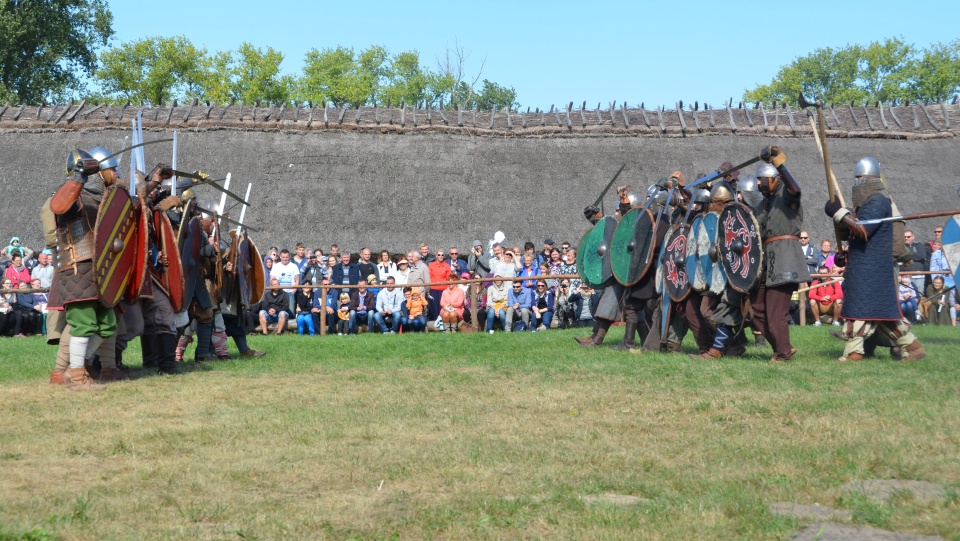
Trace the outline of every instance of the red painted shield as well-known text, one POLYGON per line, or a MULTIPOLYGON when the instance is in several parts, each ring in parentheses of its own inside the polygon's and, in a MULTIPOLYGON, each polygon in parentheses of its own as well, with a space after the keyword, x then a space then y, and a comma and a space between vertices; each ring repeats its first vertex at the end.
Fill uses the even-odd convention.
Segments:
POLYGON ((183 308, 184 283, 183 272, 177 242, 177 236, 167 215, 158 208, 154 212, 154 228, 157 234, 157 245, 162 254, 167 257, 168 265, 162 272, 153 271, 160 286, 168 296, 174 311, 179 313, 183 308))
POLYGON ((149 244, 148 238, 149 232, 149 215, 142 197, 138 196, 134 203, 135 213, 137 217, 137 230, 131 248, 134 252, 132 272, 131 278, 124 294, 124 299, 130 303, 137 302, 143 290, 148 268, 149 244))
POLYGON ((264 296, 266 283, 265 268, 263 264, 263 260, 251 238, 245 237, 249 246, 250 268, 249 266, 250 277, 250 305, 260 302, 264 296))
POLYGON ((121 300, 133 276, 134 262, 137 252, 135 247, 139 221, 133 201, 125 188, 118 186, 106 187, 99 210, 95 231, 96 243, 95 278, 101 303, 108 307, 113 307, 121 300))

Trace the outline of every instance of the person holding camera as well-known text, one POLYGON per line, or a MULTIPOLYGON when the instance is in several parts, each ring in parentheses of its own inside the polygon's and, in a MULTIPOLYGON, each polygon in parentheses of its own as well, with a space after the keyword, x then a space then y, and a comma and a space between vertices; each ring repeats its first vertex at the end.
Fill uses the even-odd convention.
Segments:
POLYGON ((554 315, 558 322, 558 327, 561 329, 572 328, 576 326, 577 317, 576 308, 576 299, 571 298, 572 294, 570 287, 570 281, 564 278, 560 283, 557 289, 554 300, 554 315))
POLYGON ((467 264, 468 271, 474 275, 484 277, 488 275, 491 271, 488 261, 484 261, 482 244, 480 240, 475 240, 472 245, 467 264))

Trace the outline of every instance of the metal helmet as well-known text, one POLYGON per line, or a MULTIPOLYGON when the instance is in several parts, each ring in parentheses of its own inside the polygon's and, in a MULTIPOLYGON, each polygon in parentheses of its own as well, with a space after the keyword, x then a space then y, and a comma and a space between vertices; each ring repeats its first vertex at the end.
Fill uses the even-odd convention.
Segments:
POLYGON ((779 172, 776 167, 769 163, 764 162, 758 166, 755 174, 756 178, 774 178, 779 176, 779 172))
POLYGON ((107 169, 115 168, 119 169, 120 164, 118 159, 116 156, 112 156, 113 153, 106 148, 101 146, 97 146, 90 149, 89 154, 99 162, 100 171, 107 169))
POLYGON ((656 204, 661 207, 665 207, 667 203, 668 192, 664 191, 659 191, 655 198, 656 204))
POLYGON ((181 201, 186 202, 190 200, 195 198, 196 196, 192 188, 188 188, 182 192, 181 191, 180 197, 181 201))
POLYGON ((93 157, 85 151, 81 149, 73 149, 68 154, 66 160, 66 169, 68 175, 77 172, 82 172, 85 174, 91 173, 83 162, 93 160, 93 157))
POLYGON ((734 199, 732 188, 728 182, 721 180, 714 183, 711 189, 710 196, 711 201, 716 202, 728 202, 734 199))
POLYGON ((759 185, 756 176, 748 173, 738 180, 736 190, 740 194, 751 192, 755 192, 759 193, 759 185))
POLYGON ((693 193, 692 198, 692 202, 700 204, 706 204, 710 202, 710 193, 708 190, 701 188, 696 188, 693 193))
POLYGON ((855 166, 854 175, 856 177, 880 177, 881 173, 880 165, 877 159, 871 156, 867 156, 860 159, 855 166))

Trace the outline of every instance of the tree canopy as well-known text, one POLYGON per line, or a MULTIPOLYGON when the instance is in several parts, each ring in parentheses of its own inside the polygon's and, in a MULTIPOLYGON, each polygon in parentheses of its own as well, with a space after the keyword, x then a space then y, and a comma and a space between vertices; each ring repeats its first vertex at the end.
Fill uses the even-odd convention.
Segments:
POLYGON ((866 45, 848 45, 838 48, 821 48, 782 67, 772 81, 745 92, 744 100, 748 102, 779 102, 795 104, 801 92, 811 99, 820 99, 828 103, 851 102, 855 103, 923 100, 945 100, 960 90, 960 39, 947 44, 937 43, 926 49, 918 49, 899 38, 889 38, 866 45))
POLYGON ((112 16, 104 0, 0 0, 0 101, 16 100, 22 103, 38 103, 44 100, 52 101, 83 90, 83 76, 92 74, 97 64, 97 51, 107 44, 112 34, 112 16))

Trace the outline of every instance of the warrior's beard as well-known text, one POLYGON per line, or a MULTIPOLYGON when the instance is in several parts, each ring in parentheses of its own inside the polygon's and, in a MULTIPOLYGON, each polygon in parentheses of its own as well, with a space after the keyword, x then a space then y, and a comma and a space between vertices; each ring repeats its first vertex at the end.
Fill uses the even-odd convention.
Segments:
POLYGON ((881 179, 877 179, 863 180, 852 188, 852 199, 853 207, 856 208, 860 207, 871 195, 878 193, 884 190, 885 186, 881 179))

